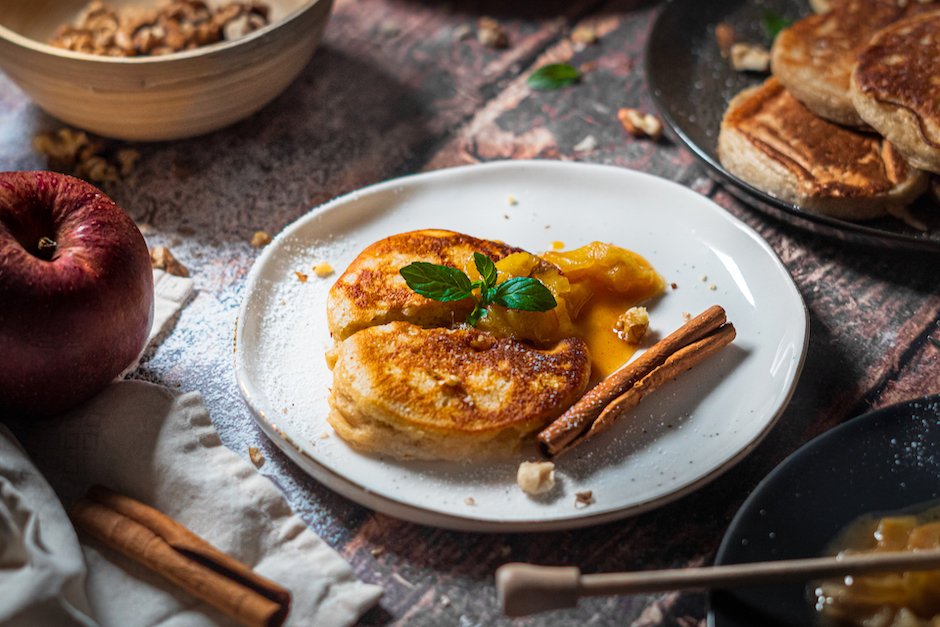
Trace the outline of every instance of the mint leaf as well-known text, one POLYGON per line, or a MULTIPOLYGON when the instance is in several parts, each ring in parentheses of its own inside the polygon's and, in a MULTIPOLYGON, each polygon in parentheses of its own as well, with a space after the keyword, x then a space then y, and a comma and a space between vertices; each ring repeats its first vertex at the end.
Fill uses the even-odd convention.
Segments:
POLYGON ((578 82, 581 77, 581 72, 568 64, 551 64, 543 66, 532 73, 527 79, 527 84, 534 89, 550 90, 563 88, 578 82))
POLYGON ((444 266, 423 262, 414 262, 400 270, 400 274, 405 280, 409 288, 426 297, 435 300, 448 302, 461 300, 472 297, 472 287, 468 276, 460 270, 444 266))
POLYGON ((557 304, 555 299, 551 292, 546 286, 536 279, 525 277, 514 277, 498 285, 492 299, 493 303, 509 308, 531 311, 543 312, 554 308, 557 304))
POLYGON ((480 253, 474 252, 473 254, 476 267, 480 274, 482 279, 480 287, 481 293, 481 300, 485 303, 489 303, 489 291, 496 285, 497 277, 497 270, 493 261, 488 257, 480 253))
POLYGON ((793 21, 767 9, 763 9, 761 17, 761 24, 772 42, 776 37, 780 31, 793 25, 793 21))

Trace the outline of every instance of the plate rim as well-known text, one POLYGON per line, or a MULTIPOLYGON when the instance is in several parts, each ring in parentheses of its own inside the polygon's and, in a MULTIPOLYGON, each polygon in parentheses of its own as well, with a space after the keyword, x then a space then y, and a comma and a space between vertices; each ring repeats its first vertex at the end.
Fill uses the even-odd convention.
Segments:
MULTIPOLYGON (((864 433, 866 425, 879 420, 888 415, 919 405, 931 404, 940 405, 940 393, 931 395, 920 396, 863 413, 825 431, 805 443, 788 455, 767 474, 755 487, 743 502, 729 524, 716 552, 714 565, 727 565, 737 563, 725 561, 725 555, 730 549, 745 516, 750 513, 754 505, 780 476, 787 473, 793 465, 797 465, 805 458, 813 454, 820 447, 828 447, 832 441, 842 440, 846 432, 859 430, 864 433)), ((709 591, 706 596, 706 616, 709 627, 721 627, 715 620, 713 611, 714 599, 714 591, 709 591)))
POLYGON ((363 506, 412 522, 460 531, 481 532, 537 532, 566 530, 601 524, 641 514, 679 499, 706 485, 738 463, 758 446, 778 421, 792 399, 805 362, 809 341, 809 313, 802 295, 779 256, 757 231, 705 196, 677 182, 650 174, 613 165, 549 160, 515 160, 511 159, 448 168, 411 174, 376 183, 347 193, 310 210, 286 226, 260 254, 247 275, 237 316, 233 345, 233 359, 238 387, 251 415, 272 442, 304 471, 329 489, 363 506), (246 317, 249 296, 260 279, 260 270, 275 252, 275 243, 282 238, 286 239, 322 214, 369 195, 425 181, 461 175, 466 171, 498 170, 529 167, 596 170, 611 174, 655 180, 656 184, 667 184, 713 205, 716 212, 756 244, 788 279, 787 285, 797 299, 804 318, 802 328, 802 344, 792 378, 775 413, 756 436, 736 453, 696 480, 671 492, 631 506, 592 514, 588 513, 560 519, 534 519, 499 520, 469 515, 457 515, 429 509, 377 493, 314 459, 271 419, 257 401, 258 396, 243 370, 239 348, 244 326, 237 323, 246 317))
POLYGON ((900 233, 894 233, 857 223, 807 211, 794 204, 786 202, 740 179, 728 171, 703 148, 693 141, 671 114, 666 102, 663 98, 657 71, 653 71, 654 55, 660 54, 654 43, 660 36, 666 19, 688 4, 695 4, 700 0, 667 0, 653 22, 645 48, 644 69, 649 87, 649 92, 657 110, 673 133, 708 169, 711 174, 719 176, 719 181, 735 197, 760 211, 782 219, 802 228, 842 241, 861 238, 860 242, 871 246, 908 249, 925 252, 940 253, 940 241, 933 239, 900 233), (741 192, 736 194, 732 188, 736 188, 741 192), (769 209, 760 205, 770 205, 769 209))

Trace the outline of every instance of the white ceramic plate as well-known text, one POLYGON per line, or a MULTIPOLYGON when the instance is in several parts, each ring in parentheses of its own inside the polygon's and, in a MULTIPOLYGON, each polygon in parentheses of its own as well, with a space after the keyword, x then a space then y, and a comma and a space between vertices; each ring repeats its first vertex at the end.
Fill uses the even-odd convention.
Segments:
POLYGON ((390 181, 344 196, 316 209, 286 228, 262 253, 248 276, 235 339, 235 370, 248 406, 272 441, 319 482, 362 505, 418 523, 471 531, 525 531, 573 528, 618 519, 656 507, 697 489, 740 460, 764 437, 788 403, 801 369, 808 337, 808 317, 801 296, 782 263, 759 235, 705 197, 664 179, 616 167, 548 161, 509 161, 437 171, 390 181), (683 325, 683 312, 697 314, 716 303, 724 307, 737 330, 737 340, 711 359, 646 398, 633 415, 623 417, 613 428, 557 460, 555 490, 544 498, 530 498, 516 486, 515 476, 519 461, 538 459, 533 447, 507 462, 475 465, 445 462, 405 462, 355 452, 326 424, 331 378, 323 353, 331 345, 324 304, 331 284, 365 246, 392 234, 426 228, 452 229, 481 238, 500 239, 533 252, 547 251, 558 240, 568 249, 598 240, 626 247, 646 257, 674 288, 648 304, 653 341, 683 325), (310 268, 323 259, 338 271, 327 279, 318 279, 310 268), (575 493, 592 490, 595 503, 575 508, 575 493), (308 282, 299 281, 296 271, 309 275, 308 282))

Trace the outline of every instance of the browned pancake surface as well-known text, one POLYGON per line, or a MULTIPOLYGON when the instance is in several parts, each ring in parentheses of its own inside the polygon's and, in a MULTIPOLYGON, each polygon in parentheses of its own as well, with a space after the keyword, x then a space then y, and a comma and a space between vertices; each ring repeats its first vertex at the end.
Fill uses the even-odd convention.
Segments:
POLYGON ((527 425, 537 428, 558 415, 583 393, 589 378, 590 362, 585 343, 576 337, 563 340, 550 350, 539 350, 510 339, 497 340, 488 334, 472 328, 445 329, 441 328, 427 329, 404 322, 394 322, 362 330, 342 343, 334 372, 334 387, 355 402, 358 412, 378 421, 429 430, 439 433, 479 434, 527 425))
POLYGON ((811 197, 867 197, 890 192, 900 182, 908 178, 909 167, 892 147, 877 136, 852 131, 818 118, 787 92, 776 78, 771 78, 736 106, 733 102, 724 120, 722 132, 731 131, 741 135, 768 159, 778 164, 798 183, 801 193, 811 197))
POLYGON ((878 33, 864 52, 859 55, 854 77, 856 89, 864 95, 872 98, 881 103, 899 106, 913 113, 918 119, 922 141, 936 148, 940 148, 940 138, 936 134, 936 129, 940 128, 940 12, 935 11, 918 15, 896 23, 878 33))
POLYGON ((469 300, 456 303, 435 301, 424 297, 410 289, 399 273, 400 269, 413 262, 420 261, 462 269, 472 266, 472 256, 474 252, 482 253, 496 261, 521 250, 495 241, 478 239, 467 235, 450 231, 429 229, 398 234, 379 241, 364 250, 334 284, 328 296, 327 309, 329 326, 334 338, 342 340, 359 330, 370 326, 396 320, 406 320, 424 326, 445 326, 462 320, 474 307, 469 300))

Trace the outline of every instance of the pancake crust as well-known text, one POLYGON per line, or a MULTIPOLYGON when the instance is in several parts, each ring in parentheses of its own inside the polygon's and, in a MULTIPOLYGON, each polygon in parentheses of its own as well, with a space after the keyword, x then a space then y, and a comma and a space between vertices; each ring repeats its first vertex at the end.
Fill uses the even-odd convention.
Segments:
POLYGON ((777 197, 811 211, 848 220, 862 220, 884 215, 896 207, 905 206, 924 191, 928 182, 926 173, 910 167, 893 147, 880 137, 847 129, 818 118, 786 91, 779 81, 771 77, 762 85, 743 91, 732 100, 723 118, 718 143, 720 162, 731 172, 743 180, 777 197))
POLYGON ((335 340, 343 340, 358 331, 367 327, 397 320, 405 320, 421 326, 445 326, 461 321, 474 307, 470 300, 453 303, 431 300, 411 290, 399 273, 400 269, 415 261, 421 261, 463 269, 472 257, 473 252, 481 252, 496 261, 521 250, 495 241, 478 239, 464 234, 443 230, 420 230, 392 236, 375 243, 364 250, 338 279, 328 294, 327 311, 329 328, 335 340))
POLYGON ((887 138, 916 167, 940 173, 940 12, 934 11, 902 20, 879 32, 860 55, 852 77, 852 92, 853 102, 862 118, 887 138))
POLYGON ((856 111, 850 93, 850 79, 857 56, 877 31, 901 18, 907 9, 899 7, 896 0, 845 0, 834 4, 828 12, 809 16, 780 32, 775 39, 771 53, 771 71, 795 98, 820 117, 836 123, 856 127, 866 127, 865 122, 856 111))
POLYGON ((398 458, 445 459, 462 461, 506 456, 518 451, 520 438, 546 425, 582 396, 589 381, 590 361, 585 343, 576 337, 563 340, 550 350, 539 350, 510 339, 498 339, 474 328, 426 328, 398 321, 361 330, 336 346, 333 389, 329 400, 332 410, 327 419, 340 435, 358 449, 388 454, 398 458))

